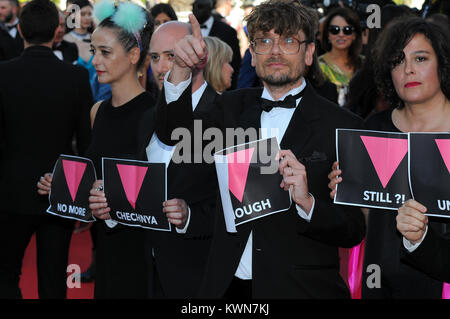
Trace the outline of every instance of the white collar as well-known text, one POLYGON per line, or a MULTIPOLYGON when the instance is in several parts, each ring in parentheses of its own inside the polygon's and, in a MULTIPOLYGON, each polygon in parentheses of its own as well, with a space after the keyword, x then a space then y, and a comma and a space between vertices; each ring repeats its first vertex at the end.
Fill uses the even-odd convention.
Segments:
POLYGON ((204 82, 196 91, 192 93, 192 104, 193 110, 194 112, 207 86, 207 82, 205 80, 204 82))
POLYGON ((205 25, 206 26, 208 31, 211 30, 212 26, 214 22, 214 18, 212 15, 201 25, 205 25))

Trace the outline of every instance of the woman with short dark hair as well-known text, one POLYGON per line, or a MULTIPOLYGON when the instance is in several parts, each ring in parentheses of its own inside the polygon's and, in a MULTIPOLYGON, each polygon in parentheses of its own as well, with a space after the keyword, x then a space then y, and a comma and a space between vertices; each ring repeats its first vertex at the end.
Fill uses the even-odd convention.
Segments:
POLYGON ((154 20, 154 27, 155 29, 161 25, 162 24, 169 21, 177 21, 178 19, 176 14, 174 10, 170 4, 162 3, 160 3, 155 5, 150 9, 150 13, 154 20))

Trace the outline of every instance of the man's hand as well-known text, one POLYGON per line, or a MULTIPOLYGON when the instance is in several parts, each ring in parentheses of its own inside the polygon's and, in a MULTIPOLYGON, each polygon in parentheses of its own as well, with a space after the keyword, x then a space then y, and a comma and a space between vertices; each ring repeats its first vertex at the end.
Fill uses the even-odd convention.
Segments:
POLYGON ((284 190, 291 190, 291 195, 294 202, 308 215, 313 205, 313 199, 308 190, 306 170, 304 165, 301 164, 290 150, 280 150, 276 159, 281 159, 279 166, 279 172, 283 175, 283 179, 280 185, 284 190))
POLYGON ((421 241, 426 229, 428 222, 428 218, 424 214, 427 210, 427 208, 421 204, 414 200, 410 199, 403 204, 403 206, 398 209, 398 214, 396 218, 397 222, 397 228, 400 233, 408 240, 413 244, 415 244, 420 241, 421 241))
POLYGON ((332 171, 328 174, 328 179, 330 180, 330 184, 329 182, 328 186, 331 191, 330 194, 331 199, 335 199, 334 198, 336 194, 336 185, 342 182, 342 177, 339 176, 343 173, 342 172, 339 168, 338 170, 338 163, 337 161, 333 163, 332 167, 332 171))
POLYGON ((168 79, 169 82, 175 85, 188 79, 193 70, 204 65, 207 57, 207 52, 206 45, 203 39, 200 26, 197 20, 193 14, 189 14, 189 20, 192 30, 192 34, 187 35, 181 40, 176 43, 174 47, 174 53, 175 57, 173 66, 168 79))
POLYGON ((177 228, 182 229, 185 227, 188 216, 188 208, 186 202, 182 199, 171 199, 163 202, 163 212, 166 213, 166 217, 167 217, 169 222, 177 227, 177 228))

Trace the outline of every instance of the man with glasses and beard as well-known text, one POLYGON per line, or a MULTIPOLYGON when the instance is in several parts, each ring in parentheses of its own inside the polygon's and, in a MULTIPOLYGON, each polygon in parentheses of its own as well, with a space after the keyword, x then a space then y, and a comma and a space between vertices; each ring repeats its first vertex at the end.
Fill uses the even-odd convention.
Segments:
POLYGON ((20 35, 17 29, 19 12, 20 7, 18 0, 0 0, 0 61, 9 59, 20 55, 24 48, 23 40, 20 35))
MULTIPOLYGON (((331 201, 327 187, 329 168, 335 160, 335 128, 359 128, 362 122, 359 118, 316 94, 311 84, 304 79, 305 67, 312 65, 314 49, 314 20, 310 12, 296 1, 284 0, 270 0, 256 7, 247 18, 252 62, 264 87, 226 92, 217 99, 212 107, 205 112, 196 112, 195 116, 203 120, 203 127, 219 127, 224 133, 226 128, 263 129, 268 132, 278 131, 277 138, 280 143, 279 164, 278 169, 284 180, 280 185, 286 192, 290 189, 293 203, 288 211, 269 215, 238 226, 238 233, 227 233, 221 202, 215 220, 215 229, 208 264, 200 294, 203 298, 350 298, 349 290, 339 273, 338 247, 352 247, 361 242, 365 233, 364 217, 358 208, 334 205, 331 201), (270 106, 272 100, 280 103, 270 106)), ((158 107, 158 137, 166 144, 174 144, 170 137, 172 130, 179 126, 188 127, 192 124, 191 92, 189 88, 192 69, 205 58, 206 52, 198 22, 192 14, 189 19, 194 32, 177 43, 175 50, 175 62, 164 84, 164 96, 158 107)))

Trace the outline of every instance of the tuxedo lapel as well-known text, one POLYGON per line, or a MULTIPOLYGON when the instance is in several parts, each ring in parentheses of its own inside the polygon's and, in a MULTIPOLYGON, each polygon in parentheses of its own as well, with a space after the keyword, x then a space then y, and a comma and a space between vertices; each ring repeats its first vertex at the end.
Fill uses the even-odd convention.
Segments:
POLYGON ((208 84, 200 99, 194 111, 198 111, 203 112, 207 110, 208 106, 209 106, 213 103, 215 99, 219 94, 208 84))
POLYGON ((313 140, 311 138, 313 132, 311 128, 311 123, 320 119, 320 115, 317 109, 317 105, 315 95, 310 83, 307 83, 306 90, 304 95, 294 113, 286 131, 280 144, 281 149, 289 149, 298 156, 309 142, 313 140))
POLYGON ((261 126, 261 116, 262 110, 259 103, 259 99, 262 93, 262 87, 261 89, 257 89, 249 91, 249 93, 244 97, 242 102, 244 106, 243 111, 240 117, 239 122, 239 126, 245 130, 249 128, 254 128, 259 130, 261 126))

